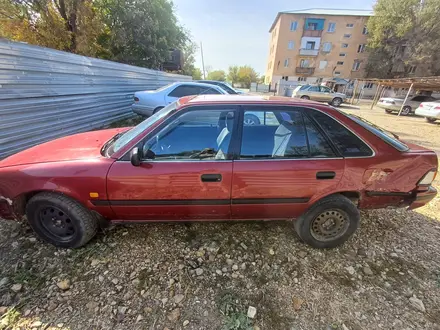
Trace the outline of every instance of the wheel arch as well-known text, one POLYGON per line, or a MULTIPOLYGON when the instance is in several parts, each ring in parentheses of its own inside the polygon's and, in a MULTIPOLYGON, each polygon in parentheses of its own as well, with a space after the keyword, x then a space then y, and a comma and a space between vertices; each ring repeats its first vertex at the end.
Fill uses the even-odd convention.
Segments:
POLYGON ((316 198, 312 199, 309 207, 310 207, 321 200, 330 196, 337 195, 341 195, 346 197, 351 201, 352 201, 354 205, 358 206, 361 199, 361 194, 359 191, 351 190, 344 190, 342 191, 332 192, 330 193, 321 195, 316 198))

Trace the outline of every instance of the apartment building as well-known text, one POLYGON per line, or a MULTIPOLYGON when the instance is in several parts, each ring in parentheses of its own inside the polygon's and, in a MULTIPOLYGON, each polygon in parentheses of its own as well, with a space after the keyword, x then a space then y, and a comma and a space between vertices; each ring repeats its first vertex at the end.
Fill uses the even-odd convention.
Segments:
POLYGON ((319 83, 337 78, 352 79, 363 77, 367 58, 366 48, 368 32, 366 26, 368 18, 374 13, 369 10, 323 9, 306 9, 278 13, 269 31, 271 35, 269 49, 269 55, 265 77, 265 84, 278 83, 280 79, 310 83, 319 83))

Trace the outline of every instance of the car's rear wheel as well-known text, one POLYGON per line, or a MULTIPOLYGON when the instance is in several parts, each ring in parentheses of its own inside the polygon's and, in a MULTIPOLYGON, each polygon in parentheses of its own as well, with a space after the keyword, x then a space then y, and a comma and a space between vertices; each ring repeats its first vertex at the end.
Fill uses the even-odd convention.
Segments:
POLYGON ((438 119, 434 118, 426 117, 425 119, 428 121, 426 122, 433 123, 438 119))
POLYGON ((404 106, 401 112, 401 115, 405 115, 405 116, 410 114, 411 112, 411 107, 409 106, 404 106))
POLYGON ((30 225, 34 231, 38 234, 41 239, 58 247, 71 248, 77 248, 83 246, 96 234, 98 226, 98 219, 86 208, 76 201, 64 195, 50 192, 43 192, 32 197, 26 205, 26 214, 30 225))
POLYGON ((386 114, 387 113, 390 113, 390 115, 393 111, 389 109, 385 109, 386 114))
POLYGON ((346 197, 338 194, 327 197, 317 202, 313 205, 302 215, 294 222, 294 227, 299 237, 308 244, 316 248, 331 248, 336 247, 344 243, 347 239, 351 237, 359 225, 360 215, 359 211, 355 205, 346 197))
POLYGON ((251 114, 247 114, 244 116, 244 120, 243 122, 245 126, 250 126, 259 125, 260 123, 260 119, 255 115, 251 114))
POLYGON ((331 101, 331 105, 335 107, 339 107, 342 103, 343 100, 341 98, 337 97, 335 98, 331 101))
POLYGON ((300 97, 302 98, 300 99, 309 100, 310 100, 310 97, 306 95, 304 95, 300 97))

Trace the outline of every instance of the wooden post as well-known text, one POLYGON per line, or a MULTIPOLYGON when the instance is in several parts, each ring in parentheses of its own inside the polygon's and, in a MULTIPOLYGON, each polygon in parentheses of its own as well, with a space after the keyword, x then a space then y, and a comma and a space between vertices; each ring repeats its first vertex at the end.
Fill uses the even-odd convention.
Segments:
POLYGON ((399 117, 401 113, 409 96, 409 95, 412 90, 414 83, 412 83, 408 91, 408 93, 407 93, 402 105, 399 111, 398 115, 399 117))
POLYGON ((375 104, 376 99, 377 97, 380 93, 381 85, 379 85, 378 84, 377 89, 373 98, 372 103, 370 109, 373 109, 373 107, 375 104))
POLYGON ((353 94, 351 99, 350 104, 353 104, 355 96, 356 91, 359 84, 359 82, 357 79, 353 89, 353 94))

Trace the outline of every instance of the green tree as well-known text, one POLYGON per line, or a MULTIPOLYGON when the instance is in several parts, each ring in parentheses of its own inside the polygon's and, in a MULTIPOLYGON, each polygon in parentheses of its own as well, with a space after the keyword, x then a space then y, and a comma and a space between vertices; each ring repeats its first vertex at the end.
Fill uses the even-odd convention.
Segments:
POLYGON ((209 73, 207 78, 208 80, 225 81, 226 79, 226 75, 225 71, 221 70, 215 70, 210 72, 209 73))
POLYGON ((192 73, 191 73, 193 80, 201 80, 202 78, 202 72, 200 68, 195 68, 194 66, 192 73))
POLYGON ((374 8, 374 15, 368 21, 369 40, 368 45, 370 54, 367 69, 367 76, 382 78, 397 76, 408 76, 416 66, 418 75, 440 75, 440 21, 437 16, 440 11, 440 0, 378 0, 374 8))
POLYGON ((238 82, 238 75, 239 67, 237 66, 230 66, 228 70, 228 79, 232 84, 232 85, 237 82, 238 82))
POLYGON ((197 68, 196 69, 194 65, 195 61, 195 54, 198 49, 198 45, 191 41, 188 41, 184 46, 182 51, 184 59, 184 63, 183 67, 182 74, 192 76, 194 80, 198 80, 201 79, 202 73, 201 75, 201 70, 197 68), (200 78, 195 78, 195 77, 199 77, 200 78))
POLYGON ((258 78, 258 74, 256 72, 252 67, 246 65, 244 66, 239 67, 238 74, 238 81, 246 86, 246 88, 250 88, 250 84, 253 82, 256 82, 258 78))

